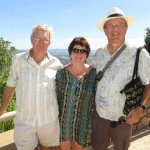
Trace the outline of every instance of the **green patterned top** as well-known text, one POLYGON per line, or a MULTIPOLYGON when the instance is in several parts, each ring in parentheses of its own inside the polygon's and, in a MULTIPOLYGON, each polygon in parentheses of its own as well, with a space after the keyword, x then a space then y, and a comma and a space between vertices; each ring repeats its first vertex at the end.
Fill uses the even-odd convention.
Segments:
POLYGON ((57 71, 56 78, 56 90, 59 107, 59 111, 60 131, 60 142, 68 141, 73 140, 75 141, 82 146, 87 146, 89 145, 89 141, 91 129, 91 111, 93 106, 94 98, 94 88, 95 82, 96 70, 95 68, 91 68, 91 69, 88 74, 87 74, 79 80, 75 77, 68 71, 67 66, 62 69, 57 71))

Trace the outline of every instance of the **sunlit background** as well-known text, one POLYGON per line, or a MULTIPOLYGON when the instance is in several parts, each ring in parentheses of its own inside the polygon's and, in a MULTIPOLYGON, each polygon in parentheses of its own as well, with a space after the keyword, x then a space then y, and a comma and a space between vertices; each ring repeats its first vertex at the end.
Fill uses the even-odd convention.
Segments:
POLYGON ((31 32, 33 27, 39 23, 44 23, 53 27, 54 34, 52 38, 52 42, 49 49, 67 49, 70 43, 73 38, 78 36, 82 36, 86 38, 90 44, 92 50, 95 50, 100 47, 105 45, 107 43, 107 39, 104 33, 97 28, 97 24, 100 19, 105 18, 112 7, 118 7, 123 11, 126 16, 131 16, 135 17, 135 24, 128 29, 126 36, 126 41, 136 46, 136 47, 144 45, 144 37, 146 34, 145 28, 150 27, 150 18, 149 20, 150 12, 150 1, 148 0, 113 0, 41 0, 13 0, 0 0, 0 36, 12 43, 11 45, 16 47, 18 49, 30 49, 32 46, 30 42, 30 38, 31 32))

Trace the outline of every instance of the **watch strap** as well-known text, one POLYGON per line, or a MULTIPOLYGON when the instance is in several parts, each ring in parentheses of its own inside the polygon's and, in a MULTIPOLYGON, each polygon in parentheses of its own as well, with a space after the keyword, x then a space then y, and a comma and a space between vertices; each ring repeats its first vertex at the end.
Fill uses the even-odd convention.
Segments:
POLYGON ((143 108, 143 112, 147 111, 146 110, 146 107, 145 106, 141 104, 141 105, 139 106, 143 108))

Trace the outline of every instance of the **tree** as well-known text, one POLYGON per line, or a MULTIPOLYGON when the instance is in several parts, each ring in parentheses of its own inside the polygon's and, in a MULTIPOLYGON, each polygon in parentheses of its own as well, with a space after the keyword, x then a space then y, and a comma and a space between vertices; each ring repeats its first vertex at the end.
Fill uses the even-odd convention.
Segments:
MULTIPOLYGON (((12 42, 6 41, 1 37, 0 40, 0 106, 2 101, 4 91, 6 86, 6 82, 9 75, 9 73, 12 57, 14 56, 14 52, 16 51, 15 47, 10 46, 10 43, 12 42)), ((4 132, 5 131, 13 128, 13 120, 9 120, 9 121, 2 123, 0 123, 0 132, 4 132)), ((12 100, 7 108, 7 112, 15 110, 15 103, 16 105, 15 94, 12 99, 12 100)))
POLYGON ((146 50, 147 48, 147 50, 150 54, 150 28, 146 28, 145 31, 146 29, 146 35, 144 41, 145 41, 145 45, 144 46, 146 50))

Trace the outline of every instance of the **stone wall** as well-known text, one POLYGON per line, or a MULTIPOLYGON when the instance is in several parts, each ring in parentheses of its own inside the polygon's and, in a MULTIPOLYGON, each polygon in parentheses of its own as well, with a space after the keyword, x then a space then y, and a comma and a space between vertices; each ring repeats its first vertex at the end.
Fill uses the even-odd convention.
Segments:
POLYGON ((150 106, 149 106, 146 111, 141 118, 138 123, 134 124, 132 128, 132 131, 135 131, 141 129, 145 127, 150 126, 150 106))

